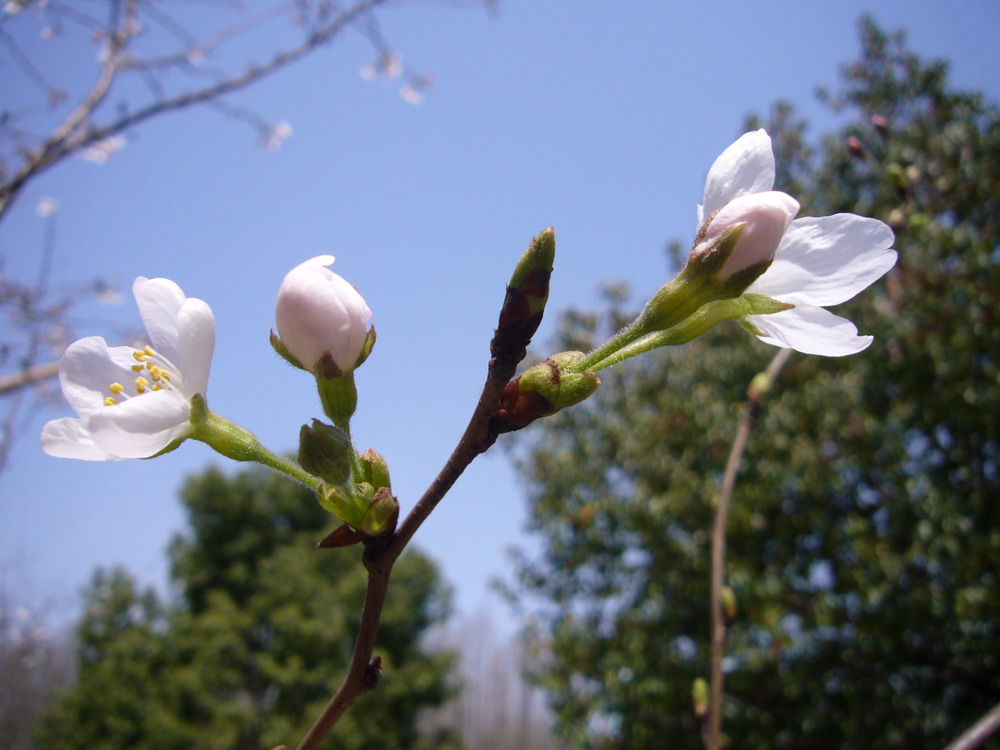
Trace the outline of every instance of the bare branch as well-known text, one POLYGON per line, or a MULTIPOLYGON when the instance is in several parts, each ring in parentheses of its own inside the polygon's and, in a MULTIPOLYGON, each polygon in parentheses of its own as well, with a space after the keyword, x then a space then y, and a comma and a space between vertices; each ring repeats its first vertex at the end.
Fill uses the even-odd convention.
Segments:
POLYGON ((982 716, 979 720, 945 748, 945 750, 973 750, 979 747, 1000 729, 1000 703, 982 716))
POLYGON ((711 582, 710 597, 711 619, 711 669, 709 710, 708 723, 705 728, 704 744, 708 750, 719 750, 721 741, 721 718, 723 698, 723 673, 722 666, 725 650, 726 626, 723 610, 722 593, 724 578, 726 531, 728 511, 740 464, 754 420, 764 397, 785 364, 792 350, 783 348, 775 356, 764 373, 754 378, 748 390, 748 395, 727 461, 722 485, 716 506, 711 539, 711 582))
MULTIPOLYGON (((14 200, 27 183, 61 160, 93 144, 125 131, 157 115, 212 101, 247 87, 297 61, 328 42, 343 30, 382 4, 387 0, 361 0, 308 34, 300 44, 277 53, 264 63, 249 68, 242 73, 173 97, 164 98, 126 114, 103 126, 95 126, 90 121, 97 108, 104 100, 118 74, 130 65, 144 65, 127 59, 123 53, 131 38, 137 0, 129 0, 123 15, 110 37, 108 53, 96 82, 91 91, 43 144, 28 155, 14 176, 0 186, 0 220, 4 216, 14 200)), ((231 31, 224 31, 208 42, 212 45, 219 44, 231 31)))

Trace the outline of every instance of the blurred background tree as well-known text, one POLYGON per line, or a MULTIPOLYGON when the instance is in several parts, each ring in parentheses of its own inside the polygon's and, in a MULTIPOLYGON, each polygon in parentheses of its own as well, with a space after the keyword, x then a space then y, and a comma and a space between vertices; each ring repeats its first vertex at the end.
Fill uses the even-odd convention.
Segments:
MULTIPOLYGON (((1000 118, 995 104, 949 86, 945 62, 921 60, 907 50, 902 34, 890 36, 863 19, 861 58, 843 68, 842 91, 821 95, 843 118, 843 126, 813 146, 804 122, 785 104, 776 105, 765 124, 774 139, 779 172, 776 186, 800 199, 804 216, 851 212, 884 219, 896 230, 899 263, 886 280, 840 310, 876 339, 869 351, 847 359, 792 356, 751 437, 730 514, 727 579, 738 597, 739 615, 729 634, 724 729, 734 747, 939 748, 1000 699, 1000 486, 1000 332, 996 323, 1000 302, 1000 118)), ((708 540, 713 504, 747 385, 776 352, 728 324, 690 345, 629 362, 608 373, 594 398, 518 435, 514 456, 528 489, 532 529, 542 544, 538 556, 518 555, 519 602, 537 611, 527 634, 536 654, 534 679, 549 692, 562 736, 578 747, 695 748, 702 742, 691 702, 691 681, 709 673, 708 540)), ((621 288, 610 288, 608 310, 566 313, 555 349, 586 349, 631 318, 636 306, 621 288)), ((676 245, 664 279, 684 260, 676 245)))
MULTIPOLYGON (((317 552, 314 543, 332 528, 330 517, 307 490, 278 476, 251 469, 231 477, 212 468, 188 481, 182 495, 191 522, 189 532, 175 540, 171 552, 173 586, 178 593, 177 603, 166 603, 122 570, 98 571, 86 595, 84 615, 78 627, 78 680, 45 711, 37 733, 36 748, 83 749, 199 748, 224 750, 259 750, 299 741, 329 698, 351 656, 366 579, 356 549, 317 552)), ((424 633, 449 613, 449 593, 432 562, 413 550, 400 561, 380 630, 378 651, 386 671, 375 699, 363 700, 339 723, 334 735, 338 748, 379 750, 460 747, 450 731, 418 732, 420 712, 442 704, 452 693, 449 677, 453 657, 446 651, 428 652, 422 646, 424 633)))

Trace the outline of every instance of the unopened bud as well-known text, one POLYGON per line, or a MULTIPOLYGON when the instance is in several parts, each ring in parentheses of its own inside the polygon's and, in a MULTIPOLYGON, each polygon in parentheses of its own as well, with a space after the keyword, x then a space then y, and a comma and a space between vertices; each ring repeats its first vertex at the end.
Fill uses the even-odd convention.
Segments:
POLYGON ((798 202, 787 194, 777 191, 769 191, 744 195, 729 202, 708 220, 699 235, 700 241, 692 252, 691 261, 708 267, 722 265, 717 274, 718 281, 725 282, 738 275, 747 276, 744 271, 753 270, 753 276, 745 281, 747 286, 764 272, 772 259, 786 230, 800 208, 798 202))
POLYGON ((850 154, 857 159, 863 160, 866 155, 866 151, 860 139, 855 136, 849 136, 846 140, 846 146, 850 154))
POLYGON ((399 505, 396 499, 385 486, 376 491, 368 508, 363 515, 357 529, 367 535, 373 537, 383 536, 394 530, 399 516, 399 505))
POLYGON ((310 259, 290 271, 285 277, 278 292, 275 314, 280 339, 272 333, 271 340, 276 351, 287 360, 321 377, 329 379, 350 373, 368 357, 375 340, 374 328, 367 327, 372 314, 361 295, 344 279, 326 268, 334 262, 333 256, 326 255, 310 259))
POLYGON ((889 133, 890 125, 888 119, 881 115, 876 114, 871 116, 870 120, 873 125, 881 136, 885 136, 889 133))
POLYGON ((729 627, 735 621, 738 611, 737 600, 733 591, 729 586, 723 586, 720 590, 720 595, 723 614, 726 627, 729 627))
POLYGON ((698 677, 694 680, 692 686, 692 695, 693 707, 695 715, 699 720, 703 720, 707 718, 709 710, 710 696, 708 682, 703 678, 698 677))
POLYGON ((359 458, 362 471, 362 481, 366 482, 376 489, 385 488, 389 489, 391 485, 388 465, 381 455, 371 449, 367 449, 359 458))
POLYGON ((347 436, 338 428, 313 419, 312 425, 303 425, 300 430, 300 442, 298 456, 298 462, 307 472, 322 479, 327 483, 333 485, 347 485, 351 479, 351 457, 350 453, 353 449, 347 436))

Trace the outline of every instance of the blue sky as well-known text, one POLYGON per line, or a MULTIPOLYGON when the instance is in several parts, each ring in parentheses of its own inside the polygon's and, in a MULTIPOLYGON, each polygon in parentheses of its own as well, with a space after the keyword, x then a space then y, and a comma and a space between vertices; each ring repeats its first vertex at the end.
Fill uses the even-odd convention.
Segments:
MULTIPOLYGON (((373 56, 362 36, 348 33, 328 48, 234 99, 274 121, 288 120, 294 132, 276 153, 257 147, 253 131, 213 110, 195 109, 152 121, 131 134, 127 146, 101 166, 74 157, 32 183, 0 228, 4 273, 26 279, 35 274, 45 229, 34 208, 44 196, 58 200, 55 283, 66 284, 99 275, 124 290, 123 305, 83 310, 90 320, 79 335, 108 333, 139 321, 128 289, 135 276, 167 276, 214 307, 219 331, 208 404, 253 431, 274 451, 294 448, 299 425, 320 414, 310 379, 275 356, 267 344, 275 293, 286 270, 317 254, 336 255, 335 270, 357 286, 373 311, 379 344, 357 377, 361 400, 353 429, 359 449, 373 447, 387 458, 404 513, 432 479, 459 437, 479 391, 505 280, 531 237, 550 224, 556 228, 558 253, 547 320, 536 339, 540 353, 559 309, 595 304, 601 283, 622 279, 644 296, 666 281, 665 242, 691 239, 705 174, 717 154, 739 135, 743 117, 780 99, 793 101, 820 132, 834 121, 814 99, 817 85, 836 85, 840 65, 858 54, 856 18, 869 10, 884 29, 906 28, 912 48, 925 57, 946 57, 956 84, 998 95, 1000 8, 993 0, 864 2, 627 2, 509 0, 497 16, 418 3, 380 13, 383 33, 407 64, 435 75, 436 85, 418 107, 402 101, 394 84, 364 81, 358 72, 373 56)), ((38 449, 37 432, 46 419, 70 413, 55 407, 41 414, 19 441, 0 480, 0 564, 8 569, 8 589, 23 586, 27 600, 70 603, 96 565, 123 564, 141 579, 161 587, 166 579, 165 545, 185 524, 176 494, 185 474, 222 461, 197 442, 150 462, 87 463, 49 458, 38 449)), ((510 615, 489 590, 489 579, 511 575, 505 549, 523 544, 524 496, 504 453, 497 449, 474 464, 416 537, 455 588, 460 613, 489 607, 510 626, 510 615)), ((51 46, 44 52, 79 81, 90 81, 93 49, 51 46)), ((342 552, 345 566, 357 564, 354 550, 342 552)), ((19 97, 18 83, 0 95, 19 97)))

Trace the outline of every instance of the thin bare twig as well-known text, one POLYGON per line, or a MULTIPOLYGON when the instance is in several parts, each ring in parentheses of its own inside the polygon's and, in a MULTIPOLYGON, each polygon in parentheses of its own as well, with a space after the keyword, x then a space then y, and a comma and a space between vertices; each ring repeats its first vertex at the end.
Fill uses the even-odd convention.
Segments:
POLYGON ((947 750, 973 750, 981 746, 984 741, 1000 730, 1000 703, 984 715, 975 723, 944 749, 947 750))
POLYGON ((721 718, 723 698, 723 671, 722 666, 725 650, 726 625, 723 612, 722 591, 724 580, 726 529, 728 511, 739 467, 753 423, 763 398, 782 369, 791 353, 791 349, 782 349, 775 356, 765 371, 754 378, 748 390, 748 395, 727 461, 722 485, 716 506, 711 539, 711 586, 710 597, 711 619, 711 667, 709 712, 704 741, 707 750, 719 750, 721 738, 721 718))
POLYGON ((130 38, 136 0, 130 0, 122 21, 111 35, 109 53, 94 87, 73 112, 39 148, 29 155, 13 177, 0 186, 0 220, 28 182, 64 158, 95 143, 127 130, 157 115, 207 102, 242 89, 302 58, 330 40, 345 28, 387 0, 361 0, 321 27, 313 31, 298 45, 277 53, 264 63, 249 68, 243 73, 189 92, 155 102, 123 116, 104 126, 90 125, 90 118, 106 96, 118 73, 127 64, 122 54, 130 38))

